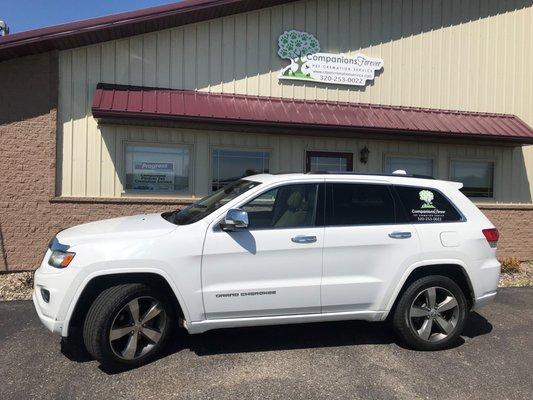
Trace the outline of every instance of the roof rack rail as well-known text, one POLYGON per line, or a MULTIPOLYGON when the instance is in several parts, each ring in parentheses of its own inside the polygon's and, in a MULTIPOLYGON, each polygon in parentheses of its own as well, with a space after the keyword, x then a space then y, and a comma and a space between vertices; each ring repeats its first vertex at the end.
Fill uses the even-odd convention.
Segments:
POLYGON ((382 173, 362 173, 346 171, 311 171, 306 174, 315 175, 327 174, 344 175, 349 175, 372 176, 376 176, 399 177, 406 177, 422 179, 427 179, 436 180, 433 176, 422 175, 416 174, 404 174, 382 173))

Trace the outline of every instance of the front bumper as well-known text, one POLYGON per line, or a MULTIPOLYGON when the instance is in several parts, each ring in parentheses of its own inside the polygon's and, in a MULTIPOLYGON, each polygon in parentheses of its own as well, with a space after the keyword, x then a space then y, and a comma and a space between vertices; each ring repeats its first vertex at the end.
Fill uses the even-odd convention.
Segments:
POLYGON ((54 333, 62 334, 63 321, 57 321, 52 318, 45 315, 44 314, 39 302, 40 301, 38 297, 40 296, 34 288, 34 291, 32 297, 35 308, 39 318, 43 325, 49 330, 54 333))
POLYGON ((34 289, 32 297, 35 308, 41 322, 51 331, 60 334, 65 334, 64 324, 72 296, 70 289, 76 276, 77 272, 74 268, 58 269, 51 267, 47 263, 50 253, 48 249, 40 268, 35 271, 34 280, 34 289), (47 302, 42 294, 43 289, 49 292, 49 297, 47 302))

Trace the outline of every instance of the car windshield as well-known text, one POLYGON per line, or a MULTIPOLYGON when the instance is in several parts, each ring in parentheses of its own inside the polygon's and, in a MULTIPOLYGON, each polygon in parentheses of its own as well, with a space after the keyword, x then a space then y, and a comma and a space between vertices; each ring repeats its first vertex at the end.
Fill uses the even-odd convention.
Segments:
POLYGON ((261 183, 245 180, 238 180, 199 200, 182 210, 178 210, 170 212, 163 213, 162 217, 172 223, 179 225, 187 225, 198 221, 204 218, 238 196, 259 185, 261 183))

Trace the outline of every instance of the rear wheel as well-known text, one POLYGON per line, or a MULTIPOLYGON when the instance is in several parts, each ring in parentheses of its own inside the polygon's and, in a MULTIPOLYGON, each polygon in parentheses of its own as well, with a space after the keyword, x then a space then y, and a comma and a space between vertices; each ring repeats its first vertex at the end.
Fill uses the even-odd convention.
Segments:
POLYGON ((428 276, 419 279, 412 283, 403 294, 398 303, 393 316, 393 325, 400 338, 411 348, 421 350, 440 350, 448 347, 457 341, 464 327, 468 309, 466 298, 460 287, 450 278, 443 276, 428 276))
POLYGON ((133 367, 143 364, 154 358, 164 345, 169 335, 174 322, 173 311, 169 305, 170 303, 165 297, 148 286, 141 284, 125 284, 112 287, 105 290, 95 299, 88 312, 85 320, 83 333, 85 345, 90 354, 104 365, 114 367, 124 366, 133 367))

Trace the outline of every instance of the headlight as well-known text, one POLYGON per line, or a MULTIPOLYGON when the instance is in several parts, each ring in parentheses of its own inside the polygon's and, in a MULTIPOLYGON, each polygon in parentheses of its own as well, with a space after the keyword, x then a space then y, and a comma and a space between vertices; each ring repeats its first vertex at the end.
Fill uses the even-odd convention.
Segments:
POLYGON ((53 251, 49 259, 48 264, 56 268, 66 268, 70 263, 73 259, 75 255, 75 253, 71 252, 66 252, 60 251, 54 250, 56 251, 53 251))

